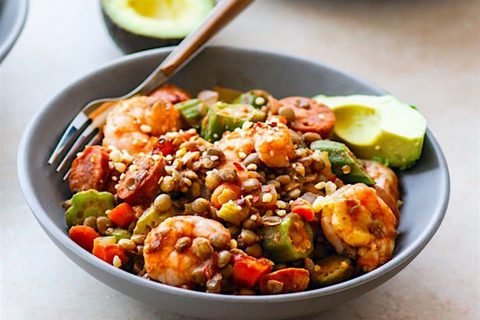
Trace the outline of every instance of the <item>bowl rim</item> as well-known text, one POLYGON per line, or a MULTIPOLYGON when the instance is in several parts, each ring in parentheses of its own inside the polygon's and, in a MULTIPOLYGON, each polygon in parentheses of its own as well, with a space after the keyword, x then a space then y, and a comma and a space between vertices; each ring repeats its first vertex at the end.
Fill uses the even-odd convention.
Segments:
MULTIPOLYGON (((310 299, 346 291, 365 284, 394 271, 401 266, 406 266, 429 242, 440 226, 445 216, 450 196, 450 180, 448 168, 444 155, 437 141, 428 128, 426 136, 439 160, 439 171, 441 175, 440 198, 428 225, 417 239, 409 246, 397 254, 387 263, 368 273, 344 282, 328 287, 301 292, 278 295, 246 296, 225 295, 212 294, 179 288, 148 280, 115 267, 97 258, 71 241, 65 231, 56 226, 43 209, 39 201, 34 195, 31 178, 28 172, 29 163, 27 157, 34 131, 42 117, 52 103, 62 96, 64 92, 77 85, 80 81, 106 71, 112 67, 148 56, 161 54, 171 51, 172 47, 162 48, 144 51, 119 58, 101 66, 69 83, 43 104, 30 121, 24 132, 19 147, 17 158, 18 179, 25 198, 36 219, 44 230, 58 246, 62 246, 71 253, 104 272, 123 279, 133 284, 174 295, 218 302, 251 303, 270 303, 287 302, 310 299)), ((291 54, 270 50, 263 50, 231 46, 208 46, 206 50, 210 49, 232 51, 239 53, 260 54, 288 59, 293 59, 299 62, 316 64, 329 71, 355 80, 382 91, 376 86, 356 76, 321 62, 291 54)))
POLYGON ((13 26, 7 36, 6 40, 2 43, 0 43, 0 63, 5 59, 12 48, 21 34, 26 22, 28 14, 29 2, 28 0, 12 0, 14 1, 18 1, 19 10, 17 15, 14 20, 13 26))

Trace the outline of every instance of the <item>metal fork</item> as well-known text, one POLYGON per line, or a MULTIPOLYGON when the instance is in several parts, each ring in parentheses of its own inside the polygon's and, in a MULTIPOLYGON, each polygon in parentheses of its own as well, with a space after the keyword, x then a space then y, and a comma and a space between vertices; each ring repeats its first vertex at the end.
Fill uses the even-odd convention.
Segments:
POLYGON ((192 59, 203 49, 207 41, 231 21, 250 4, 255 0, 222 0, 212 11, 198 28, 183 40, 140 85, 122 97, 99 99, 88 103, 72 121, 64 133, 48 161, 50 165, 59 164, 55 171, 64 174, 64 180, 68 177, 70 165, 77 153, 86 146, 99 143, 103 137, 102 128, 106 121, 107 115, 117 101, 137 95, 148 94, 163 84, 192 59))

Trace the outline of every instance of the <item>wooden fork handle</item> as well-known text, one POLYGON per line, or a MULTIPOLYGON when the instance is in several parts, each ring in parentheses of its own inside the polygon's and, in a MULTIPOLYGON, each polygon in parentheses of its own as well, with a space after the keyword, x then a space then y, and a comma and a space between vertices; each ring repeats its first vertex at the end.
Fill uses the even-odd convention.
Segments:
POLYGON ((183 40, 179 46, 175 48, 169 56, 164 60, 160 66, 160 69, 165 76, 169 77, 174 74, 177 69, 182 66, 195 56, 206 43, 210 39, 233 19, 249 5, 255 0, 222 0, 211 12, 204 21, 202 25, 183 40))

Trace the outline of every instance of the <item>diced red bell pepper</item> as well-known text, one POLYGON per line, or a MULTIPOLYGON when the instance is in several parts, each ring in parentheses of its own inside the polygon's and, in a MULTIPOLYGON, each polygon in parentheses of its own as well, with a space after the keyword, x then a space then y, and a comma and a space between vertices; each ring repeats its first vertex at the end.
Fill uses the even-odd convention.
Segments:
POLYGON ((296 213, 303 217, 306 221, 311 221, 315 218, 315 214, 311 203, 306 200, 301 198, 297 198, 294 202, 291 207, 291 212, 296 213))
POLYGON ((127 228, 135 218, 135 212, 131 206, 127 203, 121 203, 116 207, 109 212, 108 214, 108 218, 114 223, 121 228, 127 228))
POLYGON ((77 225, 72 227, 69 231, 69 237, 77 244, 86 250, 90 252, 92 251, 94 244, 94 239, 100 236, 94 229, 88 226, 81 225, 77 225))
POLYGON ((233 252, 235 250, 232 250, 233 256, 233 270, 232 281, 237 284, 244 287, 251 288, 255 287, 260 280, 261 277, 271 271, 273 267, 272 262, 266 259, 262 258, 258 259, 247 255, 239 251, 233 252))
POLYGON ((97 238, 94 242, 94 246, 92 252, 95 256, 110 264, 113 264, 113 260, 115 256, 118 256, 122 262, 122 265, 128 261, 128 258, 123 248, 116 244, 108 241, 104 241, 103 238, 97 238))

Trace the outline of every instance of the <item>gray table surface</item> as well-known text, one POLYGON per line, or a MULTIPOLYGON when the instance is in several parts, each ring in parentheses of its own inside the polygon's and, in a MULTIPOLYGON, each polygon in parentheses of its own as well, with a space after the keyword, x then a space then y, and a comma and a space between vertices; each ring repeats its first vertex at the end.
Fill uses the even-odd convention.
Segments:
MULTIPOLYGON (((262 0, 257 2, 215 39, 213 43, 279 50, 323 61, 356 74, 378 84, 402 99, 419 107, 426 116, 430 127, 442 146, 449 164, 452 180, 452 193, 449 210, 442 227, 421 255, 392 281, 356 300, 310 319, 478 319, 480 299, 479 177, 480 1, 470 0, 400 0, 392 1, 342 0, 262 0)), ((32 216, 19 188, 16 172, 16 151, 23 129, 36 111, 50 96, 81 75, 121 55, 106 33, 99 11, 99 0, 31 0, 30 15, 24 32, 16 46, 0 68, 1 152, 0 156, 1 244, 1 314, 5 320, 50 319, 184 319, 179 316, 163 312, 122 295, 100 283, 76 266, 53 245, 32 216)))

